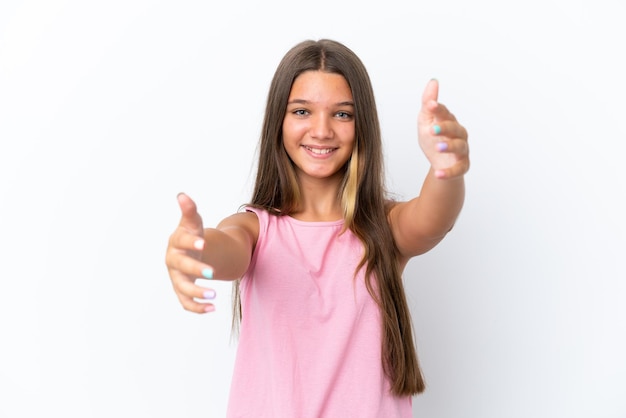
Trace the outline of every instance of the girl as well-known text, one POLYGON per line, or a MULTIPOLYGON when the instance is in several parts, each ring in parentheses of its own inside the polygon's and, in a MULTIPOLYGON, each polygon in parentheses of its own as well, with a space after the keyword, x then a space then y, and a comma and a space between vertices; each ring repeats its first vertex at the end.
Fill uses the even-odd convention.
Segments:
POLYGON ((408 201, 393 201, 385 195, 380 130, 372 86, 363 62, 347 47, 331 40, 306 41, 294 46, 282 59, 271 82, 261 137, 256 181, 251 202, 243 210, 226 218, 214 228, 204 228, 194 202, 184 194, 177 196, 183 217, 169 240, 165 261, 175 291, 184 309, 198 313, 211 312, 215 291, 195 285, 195 277, 234 280, 235 322, 239 322, 239 342, 228 408, 228 417, 282 418, 333 417, 412 417, 411 397, 425 389, 416 354, 409 311, 402 282, 402 272, 410 258, 425 253, 441 241, 454 224, 464 201, 464 175, 469 167, 467 131, 438 100, 438 81, 432 80, 426 85, 418 118, 418 141, 431 166, 418 197, 408 201))

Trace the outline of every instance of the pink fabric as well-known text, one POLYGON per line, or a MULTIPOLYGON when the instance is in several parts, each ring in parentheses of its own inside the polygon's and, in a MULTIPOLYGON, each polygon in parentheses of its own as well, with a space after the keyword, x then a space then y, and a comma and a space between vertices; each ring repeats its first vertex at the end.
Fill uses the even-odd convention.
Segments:
POLYGON ((381 328, 378 308, 365 287, 363 270, 354 279, 354 271, 363 254, 362 243, 349 231, 339 236, 343 222, 304 222, 286 216, 278 217, 261 210, 247 208, 258 215, 260 226, 259 238, 249 270, 241 281, 242 322, 228 408, 228 417, 281 418, 336 418, 340 417, 379 418, 412 417, 411 397, 395 397, 390 393, 389 384, 381 365, 381 328))

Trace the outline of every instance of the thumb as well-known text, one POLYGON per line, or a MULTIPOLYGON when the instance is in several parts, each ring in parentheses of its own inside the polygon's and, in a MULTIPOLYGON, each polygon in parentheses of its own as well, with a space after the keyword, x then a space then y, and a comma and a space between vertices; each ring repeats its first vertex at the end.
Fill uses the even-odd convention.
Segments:
POLYGON ((197 213, 197 207, 194 201, 190 197, 183 193, 179 193, 177 196, 178 203, 182 214, 179 226, 184 228, 195 234, 202 234, 203 230, 203 224, 201 216, 197 213))
POLYGON ((438 97, 439 89, 439 82, 435 79, 431 79, 427 84, 423 92, 422 97, 422 107, 420 112, 420 116, 424 121, 431 120, 435 117, 433 111, 437 106, 438 97))
POLYGON ((433 78, 427 84, 422 95, 422 106, 427 105, 431 101, 437 101, 438 97, 439 85, 438 80, 433 78))

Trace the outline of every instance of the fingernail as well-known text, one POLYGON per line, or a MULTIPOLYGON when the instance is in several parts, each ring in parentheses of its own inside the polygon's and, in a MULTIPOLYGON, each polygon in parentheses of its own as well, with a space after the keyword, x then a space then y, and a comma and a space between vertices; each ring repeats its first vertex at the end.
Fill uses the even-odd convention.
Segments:
POLYGON ((437 143, 437 149, 440 151, 444 151, 448 149, 448 144, 444 142, 441 142, 437 143))
POLYGON ((206 305, 204 308, 204 312, 211 312, 215 311, 215 306, 213 305, 206 305))
POLYGON ((212 279, 213 277, 213 270, 210 268, 206 268, 202 270, 202 276, 207 279, 212 279))
POLYGON ((433 126, 433 130, 435 134, 435 135, 439 135, 441 132, 441 127, 439 125, 435 125, 433 126))
POLYGON ((440 179, 445 177, 445 173, 444 170, 436 170, 434 173, 435 177, 440 179))
POLYGON ((206 299, 214 299, 216 295, 216 293, 215 291, 210 289, 211 290, 206 290, 203 294, 203 298, 206 299))
POLYGON ((193 245, 195 246, 193 247, 199 250, 202 250, 204 246, 204 241, 203 239, 199 239, 195 241, 193 245))

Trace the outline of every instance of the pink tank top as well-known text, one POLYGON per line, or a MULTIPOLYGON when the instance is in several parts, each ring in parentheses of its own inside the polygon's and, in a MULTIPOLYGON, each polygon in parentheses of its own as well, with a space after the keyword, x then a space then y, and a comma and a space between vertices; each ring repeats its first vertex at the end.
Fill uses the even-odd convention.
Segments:
POLYGON ((381 361, 381 325, 378 307, 365 287, 363 269, 354 278, 354 273, 363 253, 362 243, 349 230, 340 236, 343 221, 327 222, 303 222, 287 216, 273 216, 262 210, 246 208, 258 215, 260 229, 255 251, 248 270, 241 281, 242 320, 228 407, 228 417, 281 418, 408 418, 412 417, 411 397, 398 397, 391 394, 389 381, 383 371, 381 361))

